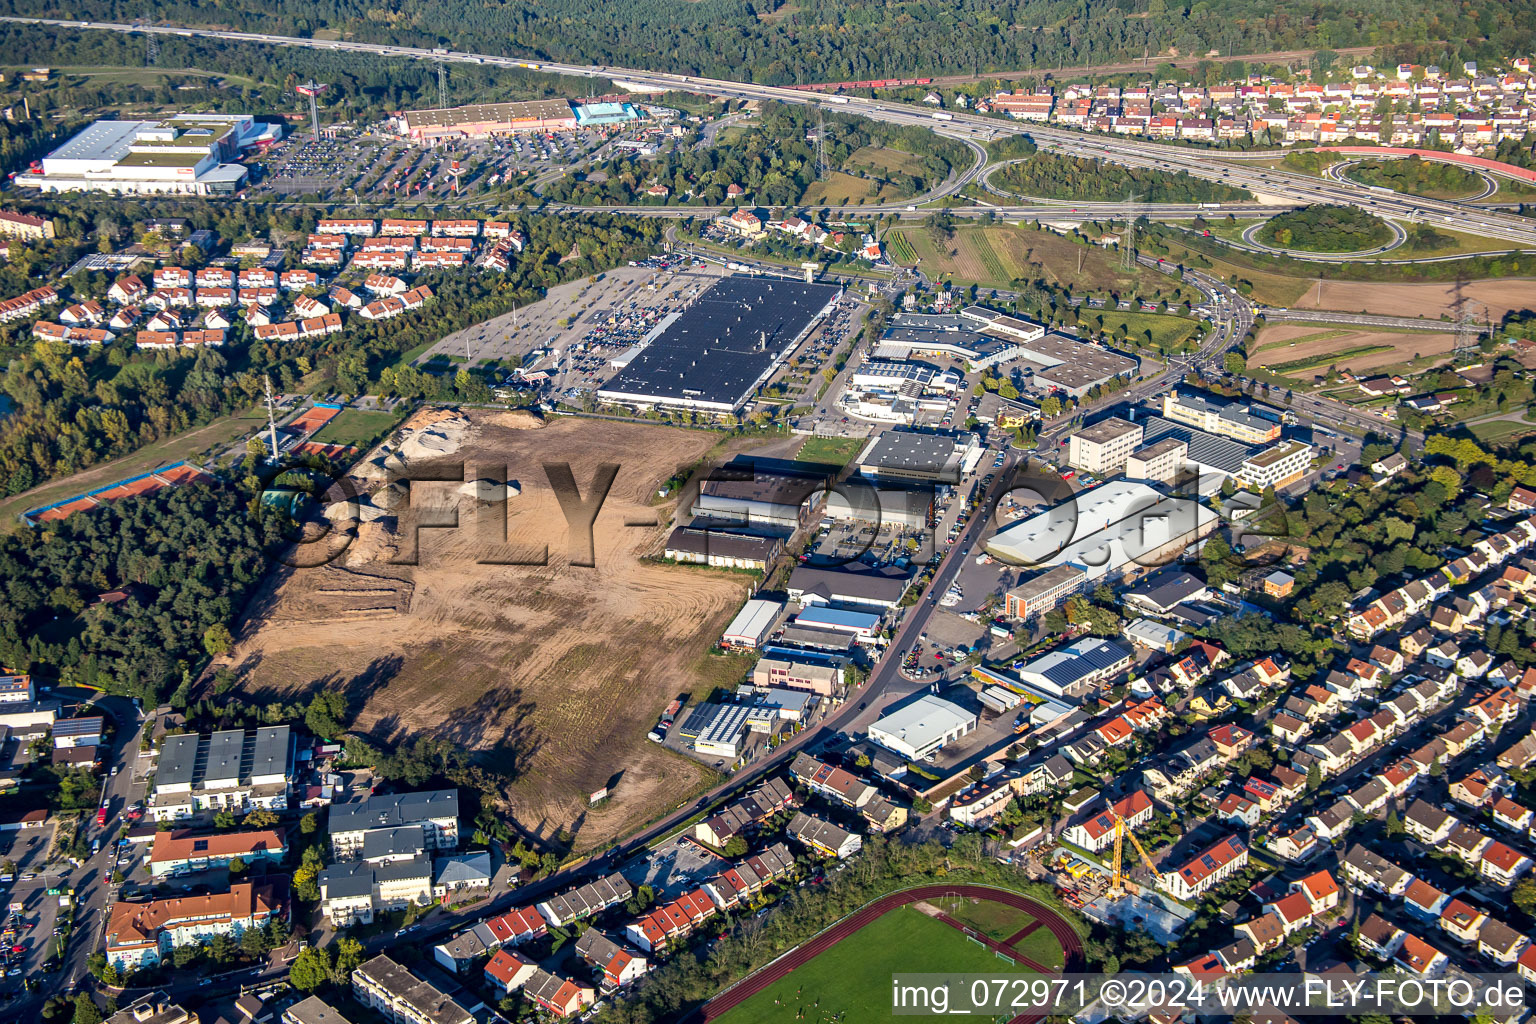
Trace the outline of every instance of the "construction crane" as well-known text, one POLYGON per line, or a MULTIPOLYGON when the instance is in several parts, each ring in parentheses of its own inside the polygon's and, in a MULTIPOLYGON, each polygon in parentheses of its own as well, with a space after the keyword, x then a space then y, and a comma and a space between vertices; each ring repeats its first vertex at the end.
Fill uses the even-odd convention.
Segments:
POLYGON ((1123 868, 1123 840, 1129 838, 1141 860, 1156 879, 1158 872, 1145 850, 1127 826, 1125 820, 1117 813, 1111 810, 1115 823, 1115 834, 1112 877, 1111 884, 1106 894, 1107 900, 1114 901, 1127 895, 1130 884, 1123 868))

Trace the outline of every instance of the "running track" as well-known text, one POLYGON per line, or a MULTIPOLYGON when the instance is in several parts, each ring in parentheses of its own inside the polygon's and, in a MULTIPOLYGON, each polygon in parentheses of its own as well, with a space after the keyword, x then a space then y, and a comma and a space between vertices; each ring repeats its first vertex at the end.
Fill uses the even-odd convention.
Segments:
MULTIPOLYGON (((791 973, 852 934, 890 911, 912 903, 954 895, 991 900, 1033 915, 1049 929, 1064 951, 1067 972, 1080 968, 1082 963, 1082 942, 1075 929, 1051 907, 1024 894, 982 885, 938 884, 904 890, 883 896, 851 914, 766 967, 751 975, 706 1003, 687 1018, 692 1023, 712 1021, 791 973)), ((1024 1015, 1014 1019, 1010 1024, 1022 1024, 1043 1019, 1042 1015, 1024 1015)))

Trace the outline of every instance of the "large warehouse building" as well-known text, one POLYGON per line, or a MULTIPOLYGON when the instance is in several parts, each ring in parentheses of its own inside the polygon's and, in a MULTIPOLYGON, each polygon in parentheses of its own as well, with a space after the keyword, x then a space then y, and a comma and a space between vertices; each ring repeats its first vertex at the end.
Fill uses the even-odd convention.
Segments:
POLYGON ((1045 568, 1071 564, 1083 571, 1088 581, 1119 578, 1172 561, 1188 546, 1216 529, 1221 518, 1193 500, 1172 498, 1145 484, 1117 479, 1080 493, 1070 500, 998 531, 985 546, 988 553, 1012 564, 1045 568))
POLYGON ((821 319, 825 318, 842 292, 840 285, 734 276, 722 278, 684 309, 663 319, 651 333, 626 354, 625 366, 596 393, 600 401, 647 409, 656 407, 686 409, 725 415, 736 413, 762 384, 768 381, 787 356, 821 319))
POLYGON ((236 162, 245 150, 281 138, 281 126, 257 123, 250 115, 178 114, 158 120, 94 122, 42 159, 40 170, 23 172, 14 179, 17 186, 38 188, 45 192, 83 191, 122 194, 171 193, 193 195, 233 194, 242 186, 249 172, 236 162))
POLYGON ((457 139, 472 139, 528 132, 551 132, 573 130, 578 127, 577 113, 567 100, 550 100, 477 104, 448 108, 439 108, 402 112, 398 118, 402 133, 417 142, 428 143, 457 139))

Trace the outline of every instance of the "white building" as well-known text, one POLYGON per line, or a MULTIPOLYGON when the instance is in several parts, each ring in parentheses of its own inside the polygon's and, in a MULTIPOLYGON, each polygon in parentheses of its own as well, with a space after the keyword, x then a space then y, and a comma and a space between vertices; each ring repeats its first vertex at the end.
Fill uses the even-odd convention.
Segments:
POLYGON ((168 736, 163 740, 148 806, 154 821, 171 821, 205 810, 229 810, 241 813, 257 808, 283 810, 288 808, 288 788, 293 769, 293 747, 289 726, 262 727, 248 734, 245 730, 226 730, 205 735, 187 734, 168 736))
POLYGON ((178 114, 157 121, 96 121, 42 159, 40 171, 17 174, 15 184, 54 193, 77 191, 128 194, 173 193, 199 195, 232 194, 242 187, 248 172, 237 160, 245 149, 282 137, 280 126, 257 123, 250 115, 178 114))
POLYGON ((334 804, 330 807, 328 824, 333 856, 339 860, 364 855, 369 833, 389 832, 414 825, 422 829, 422 847, 424 851, 451 850, 457 847, 459 839, 458 824, 459 801, 456 789, 410 793, 378 795, 358 803, 334 804))
POLYGON ((920 760, 974 730, 978 721, 978 715, 948 701, 928 693, 916 701, 887 714, 868 727, 867 734, 869 739, 912 760, 920 760))
POLYGON ((1112 417, 1081 429, 1068 436, 1067 464, 1075 469, 1102 476, 1109 476, 1125 469, 1129 457, 1141 444, 1143 428, 1139 425, 1117 417, 1112 417))

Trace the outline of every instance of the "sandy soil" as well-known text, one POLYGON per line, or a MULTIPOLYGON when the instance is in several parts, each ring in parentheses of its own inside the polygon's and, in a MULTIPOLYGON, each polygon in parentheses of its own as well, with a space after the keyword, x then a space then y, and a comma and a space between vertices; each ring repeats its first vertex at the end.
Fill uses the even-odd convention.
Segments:
MULTIPOLYGON (((1448 356, 1454 347, 1455 337, 1449 333, 1373 331, 1369 330, 1345 330, 1325 324, 1275 324, 1264 327, 1258 335, 1256 352, 1250 359, 1251 365, 1268 366, 1299 361, 1333 352, 1343 352, 1368 346, 1390 346, 1389 350, 1362 354, 1338 360, 1332 365, 1357 373, 1408 362, 1421 357, 1448 356), (1293 345, 1277 344, 1290 341, 1300 341, 1293 345), (1278 347, 1264 348, 1273 343, 1278 347)), ((1295 376, 1320 378, 1326 374, 1329 365, 1325 364, 1295 376)))
MULTIPOLYGON (((1439 317, 1443 314, 1454 316, 1455 284, 1446 282, 1403 283, 1342 282, 1323 280, 1321 288, 1321 299, 1315 282, 1292 306, 1296 308, 1326 309, 1347 312, 1366 312, 1381 315, 1439 317)), ((1496 323, 1507 311, 1536 308, 1536 280, 1512 278, 1471 281, 1463 286, 1463 297, 1480 302, 1488 308, 1488 314, 1496 323)))
MULTIPOLYGON (((728 661, 704 653, 746 596, 747 581, 737 574, 641 562, 657 549, 674 509, 649 503, 658 482, 702 456, 715 438, 703 432, 571 418, 545 425, 524 417, 477 413, 463 431, 452 417, 426 416, 405 426, 449 437, 446 442, 419 434, 481 478, 483 466, 502 464, 518 489, 505 500, 507 545, 495 544, 493 507, 461 493, 462 483, 418 484, 440 506, 458 506, 460 529, 420 531, 418 565, 390 564, 403 543, 392 515, 362 523, 351 550, 322 568, 284 571, 254 604, 234 654, 251 692, 288 698, 323 685, 342 689, 358 710, 357 727, 385 743, 430 733, 481 752, 489 765, 515 778, 507 795, 514 818, 531 834, 546 837, 562 827, 576 831, 578 848, 592 847, 673 806, 708 781, 706 769, 644 739, 666 702, 680 693, 737 681, 728 661), (541 464, 567 462, 584 497, 598 463, 618 462, 620 470, 594 524, 595 569, 571 564, 564 517, 541 464), (486 555, 528 557, 547 545, 547 566, 477 564, 486 555), (611 799, 588 815, 587 794, 607 784, 611 799)), ((378 487, 377 450, 361 463, 378 487)))

